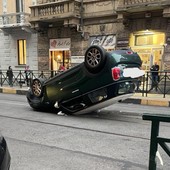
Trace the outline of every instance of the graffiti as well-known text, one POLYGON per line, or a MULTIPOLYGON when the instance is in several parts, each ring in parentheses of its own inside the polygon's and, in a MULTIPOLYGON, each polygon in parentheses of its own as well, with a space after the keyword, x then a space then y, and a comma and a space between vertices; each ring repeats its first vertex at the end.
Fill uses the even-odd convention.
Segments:
POLYGON ((90 44, 93 45, 99 45, 104 47, 105 48, 114 48, 116 44, 116 36, 114 35, 103 35, 105 36, 100 36, 90 37, 90 44))

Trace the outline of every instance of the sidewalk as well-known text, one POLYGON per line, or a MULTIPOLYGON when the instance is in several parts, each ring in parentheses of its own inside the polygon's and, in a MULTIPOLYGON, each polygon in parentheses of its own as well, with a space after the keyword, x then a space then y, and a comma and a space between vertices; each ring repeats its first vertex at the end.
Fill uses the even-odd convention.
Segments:
POLYGON ((139 104, 146 105, 157 106, 170 107, 170 96, 169 94, 164 97, 166 98, 163 98, 163 94, 149 93, 147 94, 147 98, 146 96, 142 96, 142 93, 136 93, 131 97, 122 102, 125 103, 130 103, 139 104))
MULTIPOLYGON (((163 98, 163 94, 149 93, 148 93, 147 97, 143 96, 142 97, 142 93, 135 93, 133 96, 123 101, 123 103, 129 103, 145 105, 157 106, 170 107, 170 97, 169 93, 165 98, 163 98)), ((23 86, 22 88, 15 86, 16 87, 2 86, 4 87, 0 87, 0 93, 14 94, 25 95, 26 95, 27 91, 29 87, 23 86)))

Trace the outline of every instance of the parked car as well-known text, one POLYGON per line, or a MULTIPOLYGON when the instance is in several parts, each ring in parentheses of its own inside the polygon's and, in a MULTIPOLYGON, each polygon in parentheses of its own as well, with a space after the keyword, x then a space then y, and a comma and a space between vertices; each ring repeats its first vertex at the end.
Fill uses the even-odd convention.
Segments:
POLYGON ((5 139, 0 133, 0 170, 9 170, 10 168, 10 161, 11 159, 10 154, 8 150, 7 144, 5 139))
POLYGON ((48 80, 44 80, 40 78, 34 79, 29 90, 27 94, 27 99, 30 106, 35 110, 54 109, 54 108, 65 113, 79 114, 102 108, 114 103, 125 99, 132 95, 134 91, 135 87, 134 79, 143 75, 144 71, 140 70, 142 62, 138 54, 129 49, 125 49, 112 51, 108 52, 100 46, 92 45, 86 50, 85 55, 85 61, 82 63, 48 80))

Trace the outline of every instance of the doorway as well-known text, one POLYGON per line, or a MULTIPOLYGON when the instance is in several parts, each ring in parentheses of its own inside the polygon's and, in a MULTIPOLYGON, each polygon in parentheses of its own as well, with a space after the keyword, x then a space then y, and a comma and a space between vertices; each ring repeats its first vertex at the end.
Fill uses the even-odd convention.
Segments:
POLYGON ((49 58, 50 62, 49 60, 50 64, 50 70, 54 71, 58 71, 61 65, 62 66, 63 66, 67 69, 71 68, 70 67, 70 51, 68 50, 52 50, 54 51, 50 51, 49 58))
POLYGON ((137 48, 132 48, 132 50, 138 53, 142 61, 142 69, 146 71, 149 71, 152 65, 156 62, 158 62, 156 63, 160 66, 160 70, 162 70, 162 61, 163 49, 164 51, 163 47, 161 48, 154 48, 156 47, 148 48, 139 48, 135 47, 137 48))
POLYGON ((141 58, 142 62, 142 66, 145 71, 150 71, 150 68, 156 61, 160 67, 160 70, 162 70, 162 57, 164 52, 165 34, 165 33, 146 30, 147 31, 142 31, 131 34, 130 39, 130 47, 131 47, 133 51, 137 52, 141 58))

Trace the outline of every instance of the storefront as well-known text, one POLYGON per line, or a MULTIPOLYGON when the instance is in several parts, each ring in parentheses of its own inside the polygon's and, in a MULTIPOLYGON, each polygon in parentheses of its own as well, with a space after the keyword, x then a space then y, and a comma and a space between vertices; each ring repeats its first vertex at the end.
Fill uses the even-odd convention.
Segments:
POLYGON ((71 53, 70 49, 71 43, 71 39, 69 38, 63 38, 61 39, 50 39, 50 44, 49 57, 49 61, 50 65, 49 63, 50 68, 48 69, 52 70, 56 70, 58 71, 61 66, 65 66, 63 67, 68 68, 70 67, 70 59, 71 53))
POLYGON ((161 71, 164 66, 162 61, 163 57, 165 44, 165 33, 161 32, 157 32, 148 30, 144 31, 142 31, 134 33, 131 34, 130 39, 130 47, 131 47, 133 51, 137 52, 140 56, 143 62, 142 66, 144 70, 149 71, 151 66, 156 62, 159 64, 160 68, 161 71))

